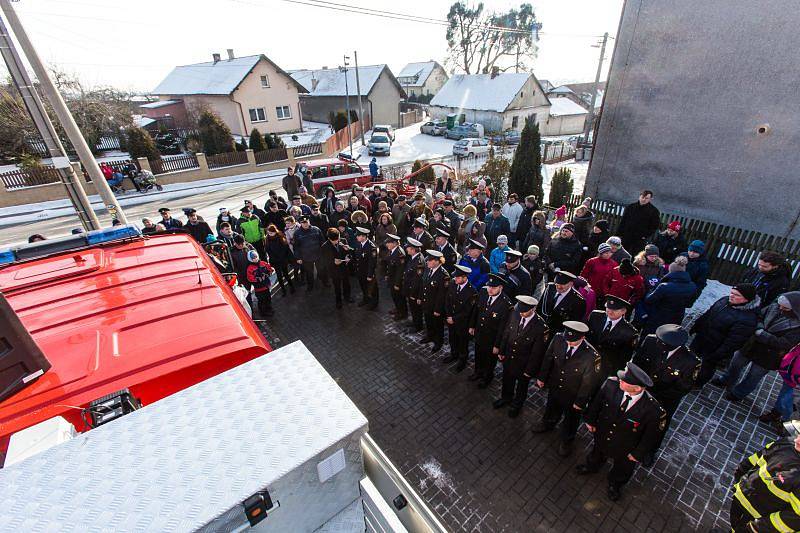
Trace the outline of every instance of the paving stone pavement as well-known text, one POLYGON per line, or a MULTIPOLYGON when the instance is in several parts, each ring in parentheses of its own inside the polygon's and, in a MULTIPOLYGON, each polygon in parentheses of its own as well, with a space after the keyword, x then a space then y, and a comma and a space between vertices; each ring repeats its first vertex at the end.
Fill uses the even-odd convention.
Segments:
POLYGON ((291 297, 274 296, 275 316, 261 325, 275 347, 301 339, 369 420, 369 432, 451 531, 571 531, 657 532, 664 531, 727 531, 728 495, 734 469, 740 460, 777 436, 755 420, 765 404, 776 397, 779 386, 776 379, 767 379, 752 402, 749 398, 736 405, 726 401, 720 388, 709 385, 701 392, 689 395, 682 404, 660 454, 652 469, 639 468, 616 504, 606 499, 605 473, 579 477, 573 472, 591 443, 583 427, 576 441, 576 454, 565 460, 556 456, 557 432, 533 435, 529 428, 543 413, 545 396, 533 387, 520 418, 508 419, 505 410, 493 410, 490 402, 498 396, 499 379, 487 390, 479 390, 467 378, 470 368, 456 375, 438 361, 449 352, 446 346, 437 356, 385 313, 389 310, 388 293, 382 286, 380 310, 372 312, 348 303, 342 311, 335 310, 332 289, 318 288, 308 295, 303 288, 291 297))

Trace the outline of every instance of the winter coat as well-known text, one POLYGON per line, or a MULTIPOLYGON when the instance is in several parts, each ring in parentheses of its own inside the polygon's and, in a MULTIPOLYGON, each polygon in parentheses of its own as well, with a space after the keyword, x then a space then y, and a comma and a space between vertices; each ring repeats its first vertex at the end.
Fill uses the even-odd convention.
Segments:
POLYGON ((219 233, 221 224, 224 222, 228 222, 230 224, 232 231, 238 233, 240 232, 239 225, 239 220, 234 216, 232 215, 224 217, 228 220, 223 219, 223 214, 219 214, 217 219, 216 228, 217 233, 219 233))
POLYGON ((294 195, 299 195, 299 188, 302 183, 299 177, 295 174, 287 174, 282 181, 282 186, 285 191, 290 202, 294 195))
POLYGON ((410 228, 408 214, 410 211, 410 207, 407 203, 405 206, 400 206, 399 204, 395 204, 391 209, 394 223, 396 226, 400 236, 403 237, 407 235, 410 228))
POLYGON ((524 209, 520 203, 516 201, 513 205, 508 203, 504 204, 501 211, 502 215, 508 219, 510 227, 510 234, 508 234, 509 240, 511 243, 514 239, 514 234, 516 234, 517 228, 524 209))
POLYGON ((603 283, 603 291, 605 296, 612 295, 624 299, 634 306, 644 297, 644 281, 638 270, 635 266, 636 273, 630 276, 625 276, 621 274, 619 267, 616 267, 608 273, 603 283))
POLYGON ((208 224, 204 221, 199 221, 193 225, 191 222, 187 222, 182 229, 193 237, 198 242, 202 244, 205 243, 208 235, 214 235, 208 224))
POLYGON ((491 210, 492 201, 487 196, 486 201, 482 202, 476 197, 470 198, 469 204, 474 206, 477 211, 477 218, 483 221, 489 214, 491 210))
POLYGON ((694 297, 692 301, 692 306, 699 297, 706 286, 709 273, 709 264, 705 252, 696 258, 688 258, 688 253, 683 253, 679 255, 687 257, 689 261, 686 267, 686 270, 697 287, 694 297))
MULTIPOLYGON (((530 207, 524 206, 516 228, 516 241, 524 241, 532 225, 531 219, 534 212, 538 209, 535 207, 530 207)), ((523 252, 527 250, 522 249, 523 252)))
POLYGON ((575 290, 584 298, 585 304, 585 313, 581 320, 585 322, 588 318, 591 313, 595 310, 597 305, 598 297, 595 291, 589 286, 583 286, 585 287, 575 288, 575 290))
POLYGON ((551 238, 551 232, 544 225, 538 226, 532 224, 528 232, 523 239, 523 243, 521 247, 521 252, 525 253, 530 245, 538 245, 540 250, 540 255, 544 255, 547 248, 550 244, 551 238))
POLYGON ((729 298, 725 296, 716 301, 711 307, 696 320, 690 331, 695 337, 691 344, 691 349, 703 359, 707 358, 715 361, 728 359, 747 342, 754 333, 758 322, 759 298, 745 304, 735 306, 730 304, 729 298))
POLYGON ((376 162, 375 161, 371 161, 369 165, 369 172, 371 177, 376 178, 379 176, 379 168, 376 162))
MULTIPOLYGON (((617 262, 617 263, 621 263, 623 259, 627 259, 632 260, 632 256, 625 248, 621 246, 617 251, 613 252, 611 258, 617 262)), ((599 247, 599 242, 598 245, 599 247)))
POLYGON ((789 289, 790 281, 790 268, 785 264, 780 266, 772 272, 765 274, 756 269, 746 273, 743 277, 743 282, 755 284, 757 288, 757 293, 761 298, 761 305, 764 307, 774 302, 777 297, 789 289))
POLYGON ((320 211, 325 214, 329 216, 335 212, 335 208, 336 204, 339 200, 335 196, 329 197, 327 195, 319 201, 320 205, 320 211))
MULTIPOLYGON (((575 235, 581 243, 588 244, 593 225, 594 215, 590 210, 583 216, 573 216, 572 222, 575 227, 575 235)), ((590 247, 589 251, 593 254, 597 252, 596 248, 592 250, 590 247)))
POLYGON ((477 260, 473 260, 470 256, 464 255, 457 264, 470 268, 471 272, 468 276, 468 280, 471 285, 477 289, 481 289, 488 280, 488 278, 490 271, 490 265, 488 260, 483 255, 479 256, 477 260))
POLYGON ((473 217, 468 217, 463 220, 460 224, 457 234, 457 242, 456 240, 457 249, 463 253, 466 248, 468 241, 470 237, 472 225, 477 222, 477 218, 473 217))
POLYGON ((605 291, 605 280, 609 273, 615 269, 618 265, 613 259, 603 259, 599 255, 588 260, 581 271, 580 276, 586 279, 595 292, 599 301, 604 301, 605 291))
POLYGON ((313 180, 309 172, 304 172, 306 173, 301 172, 301 180, 302 184, 306 189, 307 194, 311 196, 315 195, 313 180))
POLYGON ((532 287, 535 293, 536 288, 542 281, 546 267, 546 264, 544 260, 541 256, 531 257, 533 256, 523 256, 522 265, 529 273, 531 278, 532 287))
POLYGON ((664 260, 666 264, 672 263, 676 257, 682 253, 687 251, 688 246, 685 239, 680 233, 674 237, 670 237, 665 231, 658 234, 654 242, 654 244, 658 247, 660 257, 664 260))
POLYGON ((258 217, 254 216, 248 218, 240 218, 240 227, 246 241, 251 244, 259 242, 264 238, 264 233, 261 221, 258 217))
POLYGON ((648 239, 658 230, 660 223, 660 211, 651 203, 642 205, 637 201, 625 207, 618 230, 618 234, 621 238, 624 246, 634 254, 643 249, 648 239))
POLYGON ((252 246, 246 243, 244 247, 240 249, 234 246, 229 249, 233 268, 234 271, 237 275, 239 282, 247 288, 250 288, 250 283, 247 279, 247 268, 250 264, 250 263, 247 257, 249 251, 254 249, 252 246))
POLYGON ((270 277, 274 270, 270 263, 262 260, 257 263, 250 263, 247 267, 246 275, 247 281, 251 283, 255 292, 261 292, 268 291, 271 285, 271 281, 270 277))
POLYGON ((558 269, 568 271, 574 274, 577 274, 580 259, 582 252, 582 245, 574 235, 569 238, 565 238, 558 236, 551 240, 544 254, 547 262, 553 264, 553 269, 558 269))
POLYGON ((282 233, 285 229, 285 223, 284 219, 288 216, 287 212, 281 209, 274 212, 269 209, 263 219, 263 224, 265 227, 269 227, 269 225, 274 224, 282 233))
POLYGON ((486 253, 489 249, 487 240, 484 234, 486 227, 485 223, 475 220, 471 226, 472 227, 476 228, 475 234, 470 233, 466 235, 463 249, 459 252, 463 255, 466 255, 468 250, 469 240, 472 239, 476 241, 481 243, 484 247, 484 253, 486 253))
POLYGON ((756 328, 756 333, 742 350, 746 357, 763 368, 770 370, 778 369, 783 357, 792 347, 800 342, 800 320, 797 315, 800 310, 800 300, 797 293, 787 293, 793 308, 797 310, 790 313, 783 313, 776 302, 771 304, 762 310, 756 328))
POLYGON ((643 254, 639 254, 634 260, 633 263, 638 269, 644 280, 645 284, 645 291, 648 293, 653 290, 660 280, 667 274, 667 270, 662 259, 659 258, 655 263, 649 262, 643 254))
POLYGON ((677 271, 668 273, 644 299, 648 311, 644 329, 647 334, 654 332, 660 326, 666 324, 681 324, 685 311, 694 295, 696 287, 686 271, 677 271))
POLYGON ((345 209, 341 212, 337 211, 332 212, 328 216, 330 227, 338 229, 338 224, 340 220, 344 220, 345 222, 349 223, 352 213, 351 213, 345 209))
POLYGON ((791 349, 782 359, 780 364, 779 373, 787 385, 793 388, 797 388, 800 387, 800 343, 791 349))
POLYGON ((490 254, 489 258, 491 273, 498 273, 500 266, 504 264, 505 260, 505 251, 510 249, 507 244, 502 250, 499 246, 493 249, 490 254))
POLYGON ((281 267, 285 266, 294 261, 294 257, 288 243, 284 243, 281 239, 276 236, 275 238, 267 238, 266 245, 266 250, 270 263, 276 266, 281 267))
POLYGON ((324 241, 321 231, 316 226, 310 226, 307 230, 301 227, 294 233, 294 254, 296 259, 308 262, 318 261, 321 257, 320 248, 324 241))
POLYGON ((510 224, 508 219, 502 215, 495 217, 491 215, 487 215, 484 221, 485 225, 485 235, 490 249, 496 247, 496 243, 498 235, 505 235, 507 236, 511 234, 510 224))
POLYGON ((447 193, 452 192, 452 179, 447 179, 446 181, 439 177, 436 181, 435 187, 434 194, 438 194, 440 192, 447 194, 447 193))

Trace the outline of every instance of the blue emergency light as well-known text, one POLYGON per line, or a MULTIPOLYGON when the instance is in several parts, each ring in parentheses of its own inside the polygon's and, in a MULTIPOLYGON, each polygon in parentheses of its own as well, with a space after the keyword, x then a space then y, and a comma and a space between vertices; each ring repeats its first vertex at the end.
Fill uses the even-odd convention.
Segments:
POLYGON ((87 243, 89 245, 94 245, 117 240, 129 238, 134 238, 141 237, 142 235, 139 229, 132 225, 128 225, 126 226, 115 226, 110 228, 91 231, 85 234, 87 243))
POLYGON ((143 237, 140 231, 135 225, 126 225, 91 231, 87 233, 60 237, 0 250, 0 265, 13 263, 17 261, 36 258, 77 249, 109 242, 143 237))
POLYGON ((15 256, 12 250, 8 249, 3 249, 5 250, 0 250, 0 264, 7 264, 15 262, 15 256))

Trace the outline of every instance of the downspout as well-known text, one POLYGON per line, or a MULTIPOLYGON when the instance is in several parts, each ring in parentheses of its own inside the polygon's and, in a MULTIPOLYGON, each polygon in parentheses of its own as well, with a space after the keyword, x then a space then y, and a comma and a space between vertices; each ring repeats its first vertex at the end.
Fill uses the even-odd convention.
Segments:
MULTIPOLYGON (((232 102, 234 102, 239 108, 240 112, 240 116, 242 120, 242 123, 241 123, 243 130, 246 129, 246 121, 243 113, 243 109, 240 103, 234 99, 232 94, 229 96, 232 102)), ((244 131, 242 134, 243 138, 248 136, 248 132, 244 131)))
POLYGON ((373 126, 374 128, 374 124, 375 118, 374 120, 373 104, 371 100, 372 99, 368 99, 368 102, 370 106, 370 128, 371 130, 373 126))

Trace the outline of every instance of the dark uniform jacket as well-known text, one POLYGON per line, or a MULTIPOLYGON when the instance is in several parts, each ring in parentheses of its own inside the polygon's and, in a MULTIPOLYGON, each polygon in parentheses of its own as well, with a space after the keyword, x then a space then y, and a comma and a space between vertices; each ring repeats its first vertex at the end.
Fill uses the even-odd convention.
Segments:
POLYGON ((585 314, 585 309, 586 305, 583 297, 572 287, 568 293, 556 306, 558 294, 554 283, 549 283, 546 288, 539 302, 537 309, 537 313, 542 316, 547 323, 551 332, 557 332, 563 330, 563 321, 581 321, 585 314))
POLYGON ((439 266, 434 270, 426 269, 423 275, 420 297, 423 312, 428 313, 439 313, 443 315, 445 311, 445 297, 450 279, 449 275, 443 266, 439 266))
POLYGON ((510 376, 522 378, 524 373, 531 377, 535 376, 539 371, 546 351, 548 330, 546 324, 536 313, 528 319, 524 329, 519 329, 522 318, 518 310, 513 310, 501 335, 499 347, 499 354, 505 357, 504 364, 504 372, 509 372, 510 376))
POLYGON ((344 277, 348 275, 348 265, 344 262, 336 266, 334 259, 345 260, 350 251, 345 250, 341 242, 334 243, 328 240, 321 246, 321 256, 323 265, 327 270, 330 275, 336 278, 344 277))
POLYGON ((458 263, 459 259, 458 255, 454 247, 448 242, 444 247, 440 248, 437 246, 434 248, 442 252, 445 261, 444 265, 443 265, 447 272, 452 275, 455 265, 458 263))
POLYGON ((647 390, 625 413, 620 409, 625 393, 620 389, 617 377, 612 377, 607 379, 583 415, 586 423, 596 427, 594 442, 601 452, 607 456, 616 459, 625 459, 629 453, 640 461, 658 446, 660 436, 666 426, 666 414, 654 397, 647 390))
POLYGON ((425 268, 423 261, 423 255, 420 253, 415 256, 407 256, 404 267, 402 290, 403 296, 415 299, 419 298, 421 289, 422 279, 425 268))
POLYGON ((649 390, 655 396, 663 401, 677 402, 690 391, 699 372, 701 361, 686 347, 679 348, 674 354, 667 358, 670 348, 657 340, 656 336, 651 334, 646 337, 633 357, 633 362, 649 374, 654 384, 649 390))
POLYGON ((499 346, 503 329, 510 314, 512 309, 512 304, 509 298, 503 293, 499 294, 492 303, 491 306, 488 305, 490 297, 487 291, 483 290, 479 293, 470 321, 470 327, 475 329, 474 337, 476 346, 490 344, 493 346, 499 346))
POLYGON ((797 502, 800 495, 800 454, 795 450, 794 445, 789 439, 783 439, 766 445, 764 449, 751 455, 740 464, 734 475, 735 482, 733 496, 749 514, 750 522, 746 524, 731 524, 738 531, 772 532, 777 531, 800 531, 800 515, 797 510, 797 502), (755 518, 753 511, 761 517, 755 518), (750 525, 753 529, 746 529, 750 525))
POLYGON ((377 248, 371 240, 367 240, 363 243, 360 243, 353 251, 353 258, 356 262, 356 273, 359 278, 374 278, 377 262, 377 248))
POLYGON ((468 281, 460 291, 459 286, 454 281, 448 284, 445 300, 445 317, 453 318, 454 324, 450 326, 464 331, 464 335, 469 327, 470 320, 477 297, 477 292, 468 281))
POLYGON ((566 406, 576 405, 581 408, 585 408, 600 376, 601 364, 601 358, 597 351, 585 340, 580 344, 574 354, 567 359, 566 354, 569 347, 562 333, 557 333, 549 345, 539 372, 537 378, 545 384, 550 394, 555 396, 560 404, 566 406))
POLYGON ((730 304, 727 296, 719 299, 704 313, 696 320, 691 329, 691 333, 696 333, 695 337, 691 345, 694 350, 703 357, 710 357, 717 360, 732 356, 734 352, 742 347, 756 331, 759 317, 759 297, 748 303, 734 306, 730 304))
POLYGON ((510 298, 514 298, 518 295, 527 295, 529 296, 533 294, 532 280, 529 272, 520 264, 516 269, 510 270, 508 269, 505 263, 499 267, 499 273, 506 276, 512 280, 511 284, 507 284, 505 286, 510 298))
POLYGON ((590 330, 587 337, 590 342, 598 351, 601 355, 604 369, 609 374, 614 371, 623 369, 626 363, 631 359, 638 335, 637 331, 623 316, 609 332, 603 332, 606 326, 607 318, 605 311, 596 310, 591 313, 587 322, 590 330))
POLYGON ((391 288, 398 287, 402 287, 404 275, 404 270, 406 258, 406 255, 399 246, 386 256, 386 273, 388 282, 391 288))
POLYGON ((432 236, 428 231, 424 230, 418 237, 412 230, 411 236, 417 240, 422 244, 422 251, 429 250, 435 248, 432 236))

